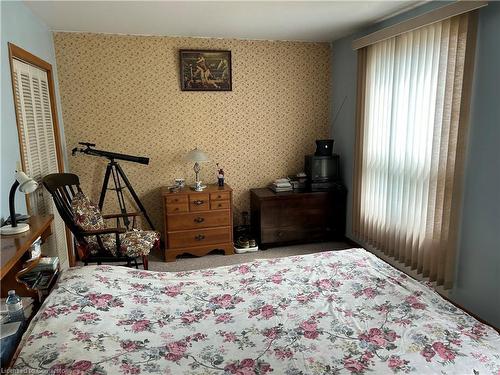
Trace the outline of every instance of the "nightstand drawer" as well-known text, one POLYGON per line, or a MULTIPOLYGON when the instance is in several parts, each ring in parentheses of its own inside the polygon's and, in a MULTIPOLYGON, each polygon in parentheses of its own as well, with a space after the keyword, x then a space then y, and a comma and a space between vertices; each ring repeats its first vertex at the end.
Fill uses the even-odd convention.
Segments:
POLYGON ((230 198, 230 192, 224 192, 220 191, 222 192, 210 193, 210 200, 213 201, 218 201, 229 200, 230 198))
POLYGON ((199 246, 211 244, 231 242, 231 227, 223 227, 225 228, 204 229, 184 231, 174 232, 167 232, 168 242, 168 248, 184 248, 194 246, 199 246))
POLYGON ((189 196, 189 205, 190 211, 204 211, 209 210, 209 194, 207 193, 205 194, 193 194, 189 196))
POLYGON ((186 195, 180 195, 176 196, 174 195, 172 196, 167 196, 165 199, 167 205, 174 204, 183 204, 188 203, 188 196, 186 195))
POLYGON ((210 206, 211 210, 229 209, 230 207, 230 201, 228 200, 224 201, 212 201, 210 202, 210 206))
POLYGON ((189 207, 187 201, 186 203, 176 204, 167 204, 166 206, 166 210, 168 214, 179 213, 189 212, 189 207))
POLYGON ((219 211, 211 211, 196 213, 189 213, 177 215, 170 220, 167 215, 167 231, 173 231, 184 230, 201 228, 212 227, 230 226, 230 214, 229 210, 223 210, 219 211))

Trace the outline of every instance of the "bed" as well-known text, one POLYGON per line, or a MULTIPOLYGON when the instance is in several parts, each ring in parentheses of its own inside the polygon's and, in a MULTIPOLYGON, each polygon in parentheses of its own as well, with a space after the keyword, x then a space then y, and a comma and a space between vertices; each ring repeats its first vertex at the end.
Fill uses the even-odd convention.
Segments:
POLYGON ((24 337, 14 368, 35 373, 72 374, 268 374, 407 373, 428 374, 498 374, 500 369, 500 336, 494 329, 481 323, 443 299, 431 289, 400 272, 363 249, 344 250, 260 261, 238 265, 198 271, 171 273, 143 271, 113 266, 89 266, 67 270, 32 322, 24 337))

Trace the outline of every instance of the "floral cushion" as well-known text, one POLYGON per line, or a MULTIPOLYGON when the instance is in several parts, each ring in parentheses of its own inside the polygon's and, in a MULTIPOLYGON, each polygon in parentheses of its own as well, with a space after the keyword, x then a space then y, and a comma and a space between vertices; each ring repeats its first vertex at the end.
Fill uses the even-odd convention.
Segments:
POLYGON ((158 244, 160 240, 160 236, 158 232, 154 231, 145 231, 133 230, 120 235, 121 249, 122 254, 124 254, 130 257, 136 257, 146 255, 148 255, 150 251, 154 246, 158 244))
POLYGON ((82 192, 78 192, 73 198, 71 204, 72 211, 75 219, 75 223, 84 230, 95 230, 104 229, 106 226, 104 220, 100 211, 98 207, 89 200, 82 192))
MULTIPOLYGON (((151 249, 159 242, 160 238, 159 233, 154 231, 144 231, 135 230, 120 234, 120 254, 116 254, 116 234, 111 234, 101 235, 100 237, 107 251, 114 256, 120 255, 121 256, 127 256, 133 258, 148 255, 151 249)), ((98 253, 100 249, 96 236, 90 236, 86 238, 89 245, 90 252, 94 255, 98 253)))
MULTIPOLYGON (((158 232, 152 231, 133 230, 128 232, 120 234, 120 255, 116 251, 116 234, 105 234, 99 236, 106 250, 113 256, 122 255, 120 256, 136 257, 148 255, 150 251, 159 241, 160 237, 158 232)), ((72 204, 72 209, 76 224, 84 230, 97 230, 107 228, 103 217, 98 207, 94 204, 80 191, 73 197, 72 204)), ((87 250, 90 254, 95 255, 101 250, 96 235, 84 237, 88 243, 87 250)))

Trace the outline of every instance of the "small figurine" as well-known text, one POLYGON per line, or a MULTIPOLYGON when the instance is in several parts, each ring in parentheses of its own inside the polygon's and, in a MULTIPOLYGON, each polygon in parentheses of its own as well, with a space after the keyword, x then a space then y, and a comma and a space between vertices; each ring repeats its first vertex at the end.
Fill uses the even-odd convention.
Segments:
POLYGON ((224 172, 222 168, 219 168, 219 163, 217 163, 217 170, 218 186, 223 187, 224 185, 224 172))

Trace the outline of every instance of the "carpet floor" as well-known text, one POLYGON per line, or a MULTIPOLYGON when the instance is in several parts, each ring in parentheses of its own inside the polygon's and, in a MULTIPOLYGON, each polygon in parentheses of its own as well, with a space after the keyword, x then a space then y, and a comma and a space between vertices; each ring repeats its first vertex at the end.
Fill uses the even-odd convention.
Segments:
POLYGON ((159 271, 174 272, 196 270, 251 262, 257 259, 267 259, 284 257, 288 256, 309 254, 318 252, 345 249, 354 247, 344 242, 325 242, 323 243, 317 243, 271 248, 264 251, 260 250, 252 253, 237 254, 225 256, 222 252, 214 252, 202 257, 196 257, 187 255, 179 256, 175 262, 164 262, 162 254, 154 253, 150 254, 149 259, 149 270, 154 271, 159 271))

